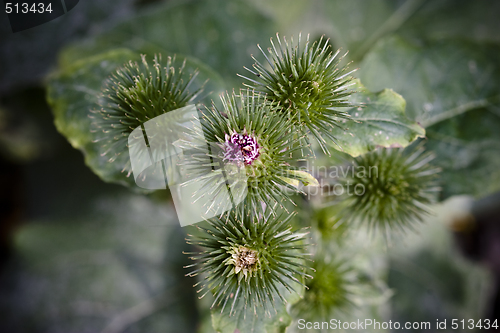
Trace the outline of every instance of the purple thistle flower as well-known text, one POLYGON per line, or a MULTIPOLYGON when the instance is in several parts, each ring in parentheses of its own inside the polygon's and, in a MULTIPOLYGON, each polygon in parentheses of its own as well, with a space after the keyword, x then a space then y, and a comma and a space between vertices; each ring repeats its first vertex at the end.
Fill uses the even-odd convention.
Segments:
POLYGON ((224 153, 224 160, 235 163, 238 165, 242 165, 242 161, 246 165, 251 165, 253 161, 259 157, 259 146, 255 138, 245 133, 241 134, 235 132, 231 135, 225 134, 224 153))

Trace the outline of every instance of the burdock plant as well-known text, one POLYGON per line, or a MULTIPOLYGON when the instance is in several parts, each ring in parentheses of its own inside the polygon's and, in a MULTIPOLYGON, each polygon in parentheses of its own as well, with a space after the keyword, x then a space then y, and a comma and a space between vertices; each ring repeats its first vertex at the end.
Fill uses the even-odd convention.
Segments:
MULTIPOLYGON (((312 136, 326 154, 339 134, 347 134, 344 127, 354 106, 351 102, 352 71, 341 65, 345 55, 330 50, 329 41, 322 38, 318 42, 302 41, 300 34, 296 43, 277 36, 266 53, 262 51, 267 63, 263 64, 256 59, 247 81, 247 89, 220 95, 220 103, 192 107, 203 88, 194 84, 197 71, 186 73, 185 62, 178 67, 173 57, 164 62, 160 56, 155 56, 151 65, 143 55, 141 62, 128 62, 104 82, 99 106, 92 111, 94 138, 101 153, 126 171, 131 171, 128 156, 128 138, 135 129, 143 127, 145 123, 166 113, 188 106, 190 119, 158 118, 158 132, 144 134, 148 146, 153 140, 163 143, 144 156, 162 164, 161 172, 169 176, 178 171, 179 184, 174 183, 179 194, 184 189, 195 189, 181 200, 190 200, 186 206, 203 203, 208 211, 213 210, 187 239, 193 248, 189 255, 194 261, 187 275, 198 278, 196 285, 202 296, 212 292, 214 299, 212 307, 221 306, 221 312, 229 307, 231 314, 242 309, 263 307, 268 314, 276 306, 283 313, 288 292, 303 293, 304 284, 310 288, 293 308, 299 313, 326 316, 336 311, 348 311, 359 294, 357 287, 356 268, 343 257, 332 255, 332 248, 317 252, 314 264, 305 262, 310 249, 306 247, 306 232, 293 230, 291 209, 305 186, 319 183, 308 171, 298 168, 305 149, 315 150, 307 137, 312 136), (165 163, 167 155, 171 157, 172 165, 165 163), (310 275, 317 275, 317 279, 309 280, 310 275)), ((363 155, 363 148, 355 150, 362 155, 352 160, 356 169, 377 170, 376 174, 350 173, 341 181, 351 194, 337 209, 325 211, 323 215, 313 214, 312 226, 322 233, 320 246, 343 237, 344 231, 334 238, 329 231, 338 220, 366 224, 385 233, 394 228, 403 230, 424 217, 437 192, 436 177, 439 170, 429 165, 433 155, 418 147, 411 150, 381 148, 363 155)), ((392 124, 405 122, 400 95, 391 94, 370 94, 382 100, 396 116, 377 105, 371 109, 371 116, 392 124)), ((366 127, 356 131, 355 147, 376 147, 366 127)), ((405 126, 396 126, 391 133, 399 145, 407 144, 416 137, 412 131, 405 138, 405 126)), ((355 136, 346 135, 341 142, 346 142, 355 136)), ((341 231, 348 229, 350 224, 346 222, 341 231)), ((307 208, 315 209, 313 202, 307 208)))
POLYGON ((221 96, 222 108, 218 109, 215 105, 202 111, 201 120, 202 124, 201 133, 192 133, 201 139, 196 145, 187 144, 183 147, 192 152, 183 162, 195 176, 192 181, 204 183, 195 196, 213 196, 216 206, 231 205, 216 195, 226 188, 234 193, 237 186, 243 192, 245 197, 242 204, 252 210, 260 210, 263 205, 268 206, 272 210, 277 206, 283 207, 284 201, 289 201, 289 195, 300 192, 298 188, 299 180, 306 184, 315 180, 305 172, 297 170, 296 165, 297 159, 293 157, 294 152, 304 147, 295 140, 296 134, 291 130, 291 120, 282 118, 278 110, 265 97, 252 91, 242 91, 221 96), (207 146, 211 148, 210 153, 206 154, 207 146), (206 165, 213 165, 212 169, 207 169, 206 165))
POLYGON ((291 292, 299 285, 300 286, 304 277, 310 277, 306 272, 307 267, 304 263, 305 238, 306 232, 293 232, 290 223, 293 214, 282 214, 273 216, 268 209, 262 214, 254 214, 241 209, 231 211, 218 218, 214 218, 208 221, 208 227, 196 226, 200 231, 198 235, 189 237, 188 243, 202 247, 199 252, 190 253, 198 263, 187 267, 198 267, 187 275, 192 276, 203 275, 202 280, 195 285, 200 287, 199 292, 204 291, 203 297, 207 292, 212 291, 215 297, 212 307, 222 304, 222 312, 229 301, 232 313, 239 302, 243 303, 245 308, 249 307, 255 309, 261 305, 267 313, 274 307, 276 299, 286 302, 282 294, 285 289, 291 292))
POLYGON ((425 151, 422 145, 415 148, 410 147, 406 149, 396 148, 382 148, 354 159, 353 164, 355 172, 351 173, 341 181, 346 188, 350 188, 349 195, 344 196, 346 207, 341 214, 346 221, 366 225, 370 228, 378 230, 388 237, 390 230, 403 231, 414 226, 416 222, 423 220, 424 216, 430 213, 429 205, 436 201, 436 196, 440 189, 437 182, 437 175, 441 170, 429 163, 435 158, 434 154, 425 151))
MULTIPOLYGON (((179 67, 175 69, 176 59, 169 56, 165 63, 160 55, 155 55, 151 65, 143 54, 141 63, 131 61, 120 68, 108 79, 103 88, 99 107, 91 116, 96 134, 96 139, 102 151, 102 155, 108 156, 111 163, 121 155, 128 152, 127 143, 128 138, 132 131, 149 120, 165 113, 193 103, 202 90, 202 86, 190 91, 191 85, 197 75, 197 71, 190 73, 185 73, 185 59, 179 67)), ((129 171, 130 163, 126 163, 124 171, 129 171)))
POLYGON ((348 99, 352 92, 349 88, 353 84, 351 74, 354 70, 348 71, 347 67, 339 66, 345 55, 339 57, 340 49, 333 53, 327 40, 323 40, 323 36, 318 42, 310 43, 308 34, 304 46, 301 45, 301 35, 299 34, 296 46, 292 39, 290 44, 284 37, 282 42, 277 33, 276 38, 277 44, 271 39, 271 47, 265 52, 259 47, 265 58, 269 67, 255 59, 253 70, 246 68, 255 77, 251 78, 240 75, 249 82, 248 86, 266 95, 268 100, 281 110, 283 117, 290 117, 295 128, 303 133, 311 133, 320 145, 324 152, 328 152, 326 139, 335 142, 335 128, 343 129, 342 123, 350 116, 344 109, 353 106, 348 99))
POLYGON ((294 305, 293 309, 299 318, 306 318, 312 321, 317 320, 321 320, 347 312, 351 309, 356 306, 355 299, 359 296, 358 285, 355 266, 349 260, 329 257, 325 259, 325 254, 322 252, 320 256, 316 256, 314 261, 311 266, 314 270, 314 279, 308 280, 307 285, 308 289, 303 299, 294 305))

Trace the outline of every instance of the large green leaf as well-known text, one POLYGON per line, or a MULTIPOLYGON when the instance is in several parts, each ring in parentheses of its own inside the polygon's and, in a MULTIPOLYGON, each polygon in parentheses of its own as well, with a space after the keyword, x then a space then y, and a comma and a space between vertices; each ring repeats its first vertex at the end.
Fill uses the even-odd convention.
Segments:
POLYGON ((189 260, 181 252, 187 250, 184 240, 185 234, 179 225, 172 207, 154 202, 143 196, 124 193, 97 197, 91 201, 92 208, 77 217, 57 219, 53 217, 55 211, 43 221, 30 221, 16 232, 13 245, 14 262, 4 268, 3 277, 9 278, 10 288, 2 288, 2 300, 0 304, 3 330, 13 332, 121 332, 126 331, 158 333, 194 332, 197 315, 194 290, 182 267, 189 260), (7 322, 12 326, 4 326, 7 322))
POLYGON ((52 108, 55 119, 55 124, 58 130, 66 137, 73 147, 78 148, 86 147, 92 140, 92 135, 90 131, 90 124, 89 111, 96 108, 101 88, 104 82, 116 68, 131 60, 137 61, 140 57, 138 53, 125 49, 117 49, 103 54, 98 54, 83 60, 79 60, 61 67, 58 72, 54 73, 49 79, 47 87, 47 95, 48 101, 52 108))
MULTIPOLYGON (((402 34, 414 38, 438 39, 453 38, 487 41, 500 41, 499 29, 500 23, 496 14, 500 8, 500 3, 486 0, 471 1, 467 0, 409 0, 405 1, 389 0, 381 0, 369 1, 359 0, 349 1, 336 0, 332 1, 317 1, 315 6, 322 6, 316 9, 316 13, 321 12, 324 19, 319 20, 315 14, 316 21, 324 22, 322 27, 329 36, 334 38, 335 46, 348 48, 353 60, 361 60, 381 38, 394 33, 402 34)), ((320 24, 316 23, 316 27, 320 24)))
POLYGON ((482 0, 468 1, 470 0, 428 0, 423 3, 413 15, 397 30, 398 34, 429 39, 447 39, 452 38, 461 40, 465 39, 486 42, 500 42, 500 21, 497 14, 500 10, 500 2, 496 1, 482 0))
POLYGON ((82 150, 85 156, 85 162, 100 178, 106 181, 119 183, 123 185, 132 185, 134 181, 120 170, 124 167, 114 163, 107 163, 108 158, 100 155, 99 147, 93 141, 93 136, 91 132, 91 126, 90 111, 96 108, 101 88, 107 77, 118 67, 130 60, 138 60, 139 54, 126 49, 117 49, 103 54, 99 54, 89 58, 76 61, 71 65, 64 66, 49 78, 47 89, 47 99, 52 108, 55 120, 55 124, 59 132, 64 135, 73 147, 82 150))
MULTIPOLYGON (((379 35, 381 26, 385 33, 387 29, 382 27, 389 21, 394 13, 402 14, 406 17, 414 12, 417 3, 422 1, 409 1, 403 6, 398 6, 397 2, 384 0, 372 1, 357 0, 345 1, 338 0, 326 1, 317 0, 303 1, 297 1, 279 0, 275 1, 255 0, 261 7, 272 13, 281 34, 288 36, 300 33, 310 33, 312 38, 316 38, 323 34, 330 38, 334 47, 348 49, 351 55, 356 54, 360 48, 364 49, 368 47, 367 41, 374 32, 379 35)), ((394 28, 392 24, 390 28, 394 28)))
MULTIPOLYGON (((131 60, 140 60, 140 53, 126 49, 116 49, 81 59, 75 59, 71 61, 73 55, 76 56, 75 49, 71 47, 60 56, 63 60, 59 69, 49 78, 47 88, 47 99, 53 110, 57 129, 66 137, 73 147, 82 150, 85 156, 85 163, 104 181, 116 183, 137 188, 133 178, 122 171, 128 160, 128 153, 113 163, 108 162, 109 157, 101 156, 102 151, 99 147, 98 143, 94 143, 95 138, 91 130, 90 111, 97 108, 98 97, 104 82, 116 68, 131 60)), ((194 58, 187 58, 186 67, 188 72, 192 73, 196 68, 200 72, 190 89, 195 89, 208 79, 205 91, 215 93, 222 91, 223 82, 219 75, 207 66, 194 58)), ((155 52, 161 52, 160 49, 149 48, 151 59, 155 52)), ((210 95, 205 99, 206 103, 214 95, 210 95)), ((163 53, 164 58, 169 54, 163 53)), ((177 67, 182 63, 178 62, 177 67)))
POLYGON ((402 95, 407 100, 407 114, 409 118, 418 121, 425 127, 467 111, 499 102, 500 72, 500 46, 451 41, 423 42, 412 41, 394 36, 383 40, 367 55, 361 66, 359 76, 368 89, 375 90, 386 88, 391 88, 402 95))
POLYGON ((478 197, 482 197, 500 190, 500 113, 498 108, 490 107, 465 113, 437 124, 428 128, 428 137, 427 148, 433 150, 437 156, 436 162, 443 170, 441 175, 442 183, 442 198, 460 194, 469 194, 478 197))
POLYGON ((298 1, 278 0, 272 1, 254 0, 264 10, 270 13, 276 22, 277 30, 284 35, 296 35, 300 32, 309 33, 315 38, 323 34, 330 38, 335 48, 341 47, 349 51, 349 58, 357 61, 362 60, 366 53, 370 51, 377 41, 394 32, 415 38, 429 38, 433 39, 454 38, 482 41, 499 41, 500 22, 496 14, 500 8, 500 3, 487 0, 470 1, 466 0, 410 0, 406 1, 388 0, 352 0, 348 1, 338 0, 324 1, 320 0, 298 1))
POLYGON ((418 43, 409 41, 399 37, 392 37, 382 41, 365 59, 360 72, 360 76, 369 88, 392 87, 404 96, 408 103, 408 115, 419 122, 428 129, 428 147, 436 151, 437 155, 436 163, 442 167, 443 198, 456 194, 472 194, 478 196, 486 195, 500 189, 500 162, 498 155, 500 140, 498 135, 499 117, 498 107, 500 99, 500 45, 480 44, 466 42, 446 41, 418 43))
POLYGON ((425 136, 425 130, 415 122, 408 119, 405 114, 405 109, 406 103, 403 97, 395 92, 391 89, 385 89, 377 93, 373 93, 367 90, 363 85, 358 82, 356 87, 357 93, 353 94, 351 98, 354 103, 363 103, 363 107, 353 108, 348 111, 353 120, 346 123, 348 130, 340 133, 336 136, 338 145, 333 147, 353 156, 358 156, 379 147, 404 147, 408 145, 417 138, 425 136))
POLYGON ((260 12, 248 1, 238 0, 233 1, 217 0, 208 1, 198 0, 190 1, 167 1, 163 4, 151 7, 150 10, 118 24, 102 34, 75 45, 71 54, 71 58, 86 57, 118 47, 124 47, 142 52, 150 48, 160 48, 171 53, 178 53, 198 58, 214 69, 225 79, 226 89, 236 88, 242 82, 235 74, 244 71, 243 66, 250 66, 253 62, 250 55, 259 53, 257 44, 266 42, 276 32, 271 20, 260 12))

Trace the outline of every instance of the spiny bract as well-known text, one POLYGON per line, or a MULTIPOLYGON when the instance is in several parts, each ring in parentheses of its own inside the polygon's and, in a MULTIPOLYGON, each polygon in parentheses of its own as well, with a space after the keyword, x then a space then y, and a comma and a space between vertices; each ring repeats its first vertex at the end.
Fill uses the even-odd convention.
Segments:
MULTIPOLYGON (((151 119, 170 111, 186 106, 194 101, 203 88, 199 87, 190 93, 189 88, 198 74, 197 70, 190 74, 184 73, 186 60, 182 64, 176 71, 175 66, 175 58, 168 57, 166 64, 162 62, 161 55, 155 55, 152 66, 146 61, 146 56, 142 55, 142 63, 131 61, 120 68, 108 79, 103 88, 100 100, 100 109, 93 111, 93 127, 97 137, 94 141, 99 143, 103 151, 102 155, 108 156, 111 163, 124 152, 128 152, 127 143, 128 137, 133 130, 151 119)), ((129 172, 130 161, 123 168, 129 172)))
POLYGON ((353 172, 341 181, 351 194, 344 197, 347 208, 341 213, 345 219, 360 223, 366 223, 371 228, 381 229, 385 236, 389 237, 389 230, 394 228, 404 231, 406 227, 411 227, 416 221, 421 221, 424 215, 430 213, 428 205, 434 203, 436 195, 440 190, 436 179, 440 169, 428 163, 436 156, 430 153, 424 153, 423 146, 419 146, 415 149, 407 149, 381 148, 377 150, 355 158, 353 172))
POLYGON ((192 259, 199 262, 186 267, 197 266, 197 269, 189 273, 188 276, 195 276, 199 274, 207 274, 195 286, 202 285, 199 291, 206 290, 202 297, 210 290, 216 296, 212 306, 223 304, 222 312, 229 300, 231 304, 231 314, 237 302, 244 302, 244 307, 250 306, 255 310, 257 306, 263 306, 268 313, 270 304, 273 308, 276 296, 286 302, 281 292, 285 289, 292 293, 301 284, 300 277, 311 277, 305 273, 306 267, 303 263, 306 244, 304 238, 307 233, 303 232, 292 232, 289 222, 294 215, 290 214, 274 216, 267 210, 264 216, 243 210, 232 210, 220 218, 215 218, 208 221, 208 227, 197 226, 198 232, 194 235, 189 236, 188 243, 204 248, 200 252, 188 253, 192 255, 192 259))
POLYGON ((353 71, 347 72, 347 67, 338 67, 344 56, 338 57, 340 50, 334 53, 330 51, 328 40, 324 41, 322 36, 318 43, 317 41, 310 45, 308 34, 303 50, 301 50, 301 35, 299 34, 298 42, 295 46, 292 40, 290 45, 284 37, 284 44, 277 33, 277 47, 271 38, 272 48, 267 49, 270 57, 259 47, 268 62, 270 69, 255 59, 254 70, 244 68, 256 76, 256 80, 239 75, 250 82, 249 87, 267 95, 267 99, 282 109, 283 116, 291 118, 294 125, 303 132, 310 132, 316 139, 324 151, 328 152, 327 144, 325 139, 335 141, 334 128, 343 128, 341 125, 342 121, 350 117, 348 113, 338 108, 353 107, 348 98, 352 92, 348 89, 353 83, 350 75, 353 71))
POLYGON ((200 189, 196 194, 197 197, 212 197, 211 210, 223 212, 240 202, 247 207, 259 210, 264 202, 271 210, 289 199, 289 194, 298 193, 299 180, 304 178, 303 173, 292 165, 297 161, 293 156, 293 152, 304 148, 294 140, 294 134, 290 129, 290 120, 283 119, 262 95, 247 91, 241 91, 239 95, 233 94, 220 95, 223 107, 220 111, 215 105, 202 111, 201 121, 202 127, 197 134, 193 132, 192 137, 198 137, 197 143, 184 142, 184 150, 194 152, 186 156, 182 163, 192 176, 193 182, 202 182, 200 189), (230 191, 235 199, 232 203, 226 199, 226 189, 230 191), (207 152, 207 145, 211 150, 207 152))

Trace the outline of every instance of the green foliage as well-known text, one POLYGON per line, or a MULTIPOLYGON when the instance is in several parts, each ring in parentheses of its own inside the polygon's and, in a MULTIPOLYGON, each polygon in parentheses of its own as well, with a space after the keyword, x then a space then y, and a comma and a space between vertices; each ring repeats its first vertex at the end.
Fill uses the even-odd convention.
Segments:
POLYGON ((97 104, 101 88, 107 77, 117 68, 128 61, 134 60, 138 58, 139 54, 126 49, 117 49, 101 54, 97 54, 84 60, 76 61, 61 68, 50 76, 48 81, 47 98, 55 118, 54 122, 59 131, 68 138, 68 140, 73 147, 79 148, 89 144, 92 140, 90 112, 93 106, 97 104))
POLYGON ((499 90, 500 84, 500 47, 495 44, 484 44, 452 40, 417 42, 397 36, 380 41, 365 59, 359 73, 362 81, 370 89, 379 89, 383 87, 390 87, 404 96, 407 101, 408 117, 416 120, 428 129, 428 147, 437 151, 436 163, 444 169, 443 198, 458 194, 473 194, 479 197, 490 194, 500 189, 499 175, 500 165, 496 152, 500 146, 497 128, 500 100, 499 90))
POLYGON ((188 243, 204 248, 199 252, 189 253, 198 263, 189 266, 199 266, 187 275, 192 276, 202 274, 201 281, 196 284, 206 293, 212 291, 216 297, 211 307, 222 305, 222 312, 227 305, 231 307, 230 314, 234 312, 235 306, 242 302, 245 308, 253 308, 256 314, 257 307, 262 307, 266 312, 270 312, 270 307, 274 308, 276 299, 286 302, 281 290, 281 286, 290 292, 302 284, 302 277, 309 277, 305 271, 306 267, 303 263, 305 246, 304 239, 306 232, 292 232, 289 222, 293 214, 286 217, 284 215, 274 216, 267 210, 264 215, 256 215, 250 212, 242 211, 231 211, 219 218, 215 218, 208 221, 209 227, 196 226, 202 234, 189 237, 188 243))
POLYGON ((499 46, 459 41, 437 41, 417 42, 397 36, 393 36, 380 41, 363 61, 359 74, 362 81, 368 89, 375 90, 386 88, 392 88, 407 99, 407 116, 427 127, 455 116, 482 107, 498 104, 500 100, 497 87, 500 85, 499 46))
MULTIPOLYGON (((196 329, 196 296, 188 278, 184 276, 182 265, 189 261, 180 252, 188 247, 183 240, 185 234, 175 220, 173 208, 152 201, 146 197, 132 194, 119 187, 120 193, 102 194, 110 188, 105 184, 98 184, 99 195, 78 192, 78 198, 89 204, 89 208, 81 209, 75 218, 74 211, 61 218, 61 208, 49 211, 43 221, 31 219, 16 232, 13 244, 19 264, 8 265, 3 273, 16 278, 9 281, 10 292, 3 296, 0 308, 4 317, 2 326, 17 319, 20 323, 15 332, 34 332, 42 330, 68 332, 89 330, 95 332, 106 330, 110 332, 129 330, 172 333, 191 332, 196 329), (144 310, 137 316, 128 316, 139 307, 144 310), (170 324, 165 327, 165 320, 170 324)), ((63 197, 68 196, 68 191, 60 191, 56 196, 63 197)), ((67 189, 67 182, 62 187, 67 189)))
MULTIPOLYGON (((258 52, 256 44, 267 39, 276 32, 273 20, 251 2, 243 0, 236 0, 229 2, 225 0, 215 0, 208 2, 201 0, 191 1, 165 1, 148 10, 143 10, 131 17, 111 26, 107 29, 66 49, 61 59, 65 63, 70 63, 76 59, 81 59, 118 48, 125 48, 151 55, 155 53, 182 55, 191 58, 200 59, 206 67, 217 69, 217 75, 224 79, 224 89, 232 89, 242 83, 237 79, 236 74, 249 59, 249 54, 258 52)), ((207 87, 206 91, 212 91, 207 87)))
POLYGON ((441 197, 443 199, 459 194, 471 194, 478 198, 494 193, 500 189, 500 139, 500 114, 497 108, 493 107, 483 108, 462 114, 428 128, 428 135, 429 139, 426 146, 435 153, 437 157, 435 163, 444 170, 441 175, 443 191, 441 197))
POLYGON ((406 102, 404 98, 391 89, 384 89, 375 93, 370 92, 363 86, 359 80, 356 80, 356 93, 351 96, 352 104, 362 105, 362 107, 355 107, 351 108, 347 111, 350 117, 345 125, 348 129, 337 134, 336 135, 338 145, 332 147, 355 157, 371 151, 379 147, 405 147, 416 139, 425 135, 425 131, 423 127, 416 122, 408 119, 405 112, 406 102))

